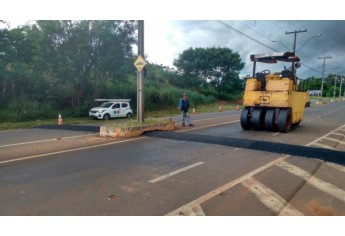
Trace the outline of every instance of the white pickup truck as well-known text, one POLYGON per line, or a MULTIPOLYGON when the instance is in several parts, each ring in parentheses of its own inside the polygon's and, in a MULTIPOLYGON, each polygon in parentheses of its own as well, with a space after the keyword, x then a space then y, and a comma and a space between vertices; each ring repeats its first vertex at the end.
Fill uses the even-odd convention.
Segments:
POLYGON ((126 117, 129 119, 134 115, 130 106, 130 99, 95 99, 96 102, 105 102, 99 107, 95 107, 90 110, 89 115, 91 118, 108 120, 111 118, 126 117))

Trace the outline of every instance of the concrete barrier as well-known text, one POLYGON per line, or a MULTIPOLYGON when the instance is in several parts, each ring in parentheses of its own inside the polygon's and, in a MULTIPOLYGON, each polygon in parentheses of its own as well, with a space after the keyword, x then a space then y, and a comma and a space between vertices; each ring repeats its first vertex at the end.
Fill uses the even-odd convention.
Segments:
POLYGON ((105 125, 100 127, 100 136, 103 137, 108 137, 123 138, 139 136, 148 131, 160 130, 162 131, 173 130, 176 128, 174 122, 164 122, 166 123, 149 124, 145 125, 141 125, 125 127, 114 127, 110 125, 105 125))

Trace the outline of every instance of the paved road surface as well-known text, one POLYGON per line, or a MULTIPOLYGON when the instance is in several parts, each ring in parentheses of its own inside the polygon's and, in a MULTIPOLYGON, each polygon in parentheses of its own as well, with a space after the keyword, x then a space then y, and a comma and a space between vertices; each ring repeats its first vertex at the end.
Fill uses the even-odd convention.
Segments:
MULTIPOLYGON (((269 132, 243 131, 239 124, 239 111, 233 111, 199 116, 200 120, 194 115, 195 127, 176 130, 167 135, 157 132, 135 139, 103 139, 84 131, 72 131, 71 135, 91 135, 86 137, 65 139, 61 138, 53 141, 13 146, 4 146, 25 141, 25 139, 8 141, 1 148, 5 156, 1 156, 0 167, 0 215, 7 215, 345 215, 345 171, 341 161, 345 156, 344 138, 345 134, 345 102, 338 102, 310 108, 306 110, 304 122, 287 134, 269 132), (308 154, 302 157, 292 153, 297 150, 303 151, 308 154), (58 150, 61 143, 64 149, 58 150), (279 153, 280 148, 286 152, 279 153), (54 149, 53 155, 48 153, 54 149), (10 151, 15 152, 11 157, 10 151)), ((55 138, 49 135, 43 138, 55 138)))

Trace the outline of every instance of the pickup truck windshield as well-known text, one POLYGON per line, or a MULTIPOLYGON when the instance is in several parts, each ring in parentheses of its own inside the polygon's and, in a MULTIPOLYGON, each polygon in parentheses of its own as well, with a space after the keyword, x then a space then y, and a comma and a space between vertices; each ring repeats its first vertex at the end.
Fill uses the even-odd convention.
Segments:
POLYGON ((114 104, 112 103, 104 103, 104 105, 103 103, 101 107, 104 108, 108 108, 112 105, 114 104))

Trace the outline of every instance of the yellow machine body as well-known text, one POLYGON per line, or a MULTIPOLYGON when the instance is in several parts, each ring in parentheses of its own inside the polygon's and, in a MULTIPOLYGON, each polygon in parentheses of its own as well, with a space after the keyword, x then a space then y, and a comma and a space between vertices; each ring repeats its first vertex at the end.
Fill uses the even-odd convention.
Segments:
POLYGON ((299 125, 303 118, 305 108, 309 104, 310 98, 309 94, 305 91, 297 91, 297 77, 294 72, 295 67, 291 71, 285 68, 282 72, 271 73, 269 70, 257 73, 255 72, 256 62, 275 63, 278 61, 290 62, 294 63, 300 59, 293 53, 287 52, 285 53, 276 53, 273 55, 262 54, 258 55, 252 55, 251 59, 254 63, 253 76, 247 79, 243 99, 244 108, 241 114, 241 125, 243 129, 248 130, 252 129, 256 130, 260 130, 288 132, 292 126, 299 125))
POLYGON ((297 124, 301 122, 303 118, 305 108, 310 99, 309 93, 305 92, 294 91, 294 81, 287 78, 279 79, 279 75, 275 75, 268 78, 266 84, 266 90, 260 92, 261 82, 256 80, 252 78, 247 80, 243 100, 243 105, 247 107, 251 107, 280 108, 292 108, 292 125, 297 124))

